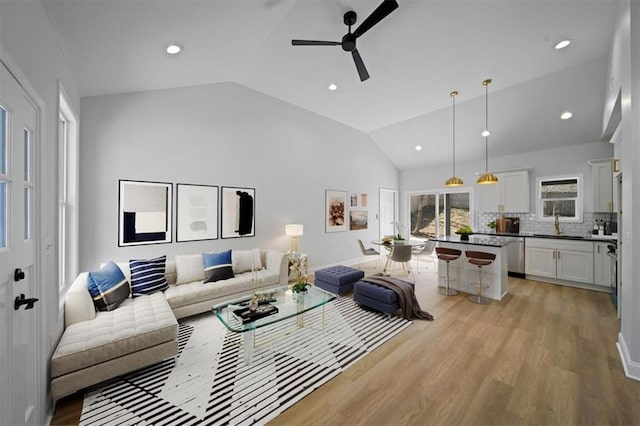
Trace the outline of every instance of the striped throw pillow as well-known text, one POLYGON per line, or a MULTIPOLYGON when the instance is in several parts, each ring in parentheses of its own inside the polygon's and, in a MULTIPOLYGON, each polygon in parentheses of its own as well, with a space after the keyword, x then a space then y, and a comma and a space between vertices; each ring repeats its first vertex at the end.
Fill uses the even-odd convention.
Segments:
POLYGON ((234 278, 234 273, 232 267, 232 259, 231 250, 218 253, 204 253, 203 256, 204 270, 205 278, 204 282, 212 282, 234 278))
POLYGON ((130 260, 129 265, 131 273, 131 285, 132 297, 136 297, 144 295, 149 295, 159 291, 164 291, 169 287, 165 276, 166 260, 166 255, 157 258, 145 260, 130 260))
POLYGON ((87 287, 97 310, 102 311, 110 311, 116 309, 129 296, 130 292, 129 283, 121 270, 114 262, 110 261, 99 270, 88 272, 87 287))

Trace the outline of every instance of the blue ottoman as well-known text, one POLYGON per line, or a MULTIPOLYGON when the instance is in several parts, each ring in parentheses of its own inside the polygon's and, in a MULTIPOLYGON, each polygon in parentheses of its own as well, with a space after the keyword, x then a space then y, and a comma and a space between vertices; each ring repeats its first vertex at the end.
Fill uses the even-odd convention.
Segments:
POLYGON ((354 287, 354 283, 364 277, 364 272, 360 270, 340 265, 337 266, 329 267, 315 272, 315 277, 314 284, 319 287, 332 293, 341 295, 352 291, 354 287))
MULTIPOLYGON (((357 281, 354 286, 354 293, 353 298, 356 303, 362 306, 368 307, 388 315, 394 314, 399 308, 397 294, 392 290, 382 286, 364 281, 357 281)), ((414 285, 412 283, 408 283, 413 289, 414 285)))

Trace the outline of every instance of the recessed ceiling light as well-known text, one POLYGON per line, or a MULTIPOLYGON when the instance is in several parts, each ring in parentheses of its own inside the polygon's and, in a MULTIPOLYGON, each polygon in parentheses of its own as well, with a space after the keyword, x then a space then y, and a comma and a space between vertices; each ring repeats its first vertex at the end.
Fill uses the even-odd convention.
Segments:
POLYGON ((481 136, 486 137, 487 137, 491 134, 489 130, 485 129, 481 134, 481 136))
POLYGON ((175 55, 179 53, 183 50, 183 47, 181 45, 175 44, 169 44, 171 45, 167 46, 165 50, 167 54, 171 55, 175 55))
POLYGON ((415 148, 416 151, 421 151, 422 149, 423 148, 419 145, 416 145, 415 148))
POLYGON ((566 120, 571 118, 574 115, 571 112, 567 111, 566 111, 562 113, 560 117, 562 120, 566 120))
POLYGON ((565 48, 571 44, 571 40, 567 39, 565 40, 560 41, 553 47, 557 50, 560 50, 565 48))
POLYGON ((331 91, 335 91, 337 89, 337 85, 332 83, 328 86, 328 89, 331 91))

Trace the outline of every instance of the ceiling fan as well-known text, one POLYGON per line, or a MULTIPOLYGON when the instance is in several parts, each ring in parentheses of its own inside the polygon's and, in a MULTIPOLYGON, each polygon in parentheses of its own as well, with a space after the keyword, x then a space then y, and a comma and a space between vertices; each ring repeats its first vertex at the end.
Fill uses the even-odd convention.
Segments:
POLYGON ((392 12, 399 7, 396 0, 384 0, 359 26, 355 31, 351 32, 351 26, 355 24, 357 17, 356 12, 352 11, 348 11, 344 14, 343 21, 349 28, 348 33, 343 36, 341 42, 330 41, 302 40, 292 39, 292 46, 332 46, 337 45, 341 46, 344 51, 351 52, 361 81, 367 80, 370 76, 356 47, 356 40, 366 32, 382 20, 392 12))

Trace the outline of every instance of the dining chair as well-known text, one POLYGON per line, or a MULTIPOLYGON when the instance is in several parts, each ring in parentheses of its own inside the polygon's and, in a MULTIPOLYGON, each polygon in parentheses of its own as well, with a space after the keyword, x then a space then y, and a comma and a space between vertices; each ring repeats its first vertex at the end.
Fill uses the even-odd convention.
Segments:
POLYGON ((363 242, 359 239, 358 238, 358 242, 362 257, 360 261, 361 265, 363 263, 367 256, 377 256, 377 266, 376 268, 380 266, 380 253, 376 250, 372 248, 365 248, 363 242))
MULTIPOLYGON (((433 253, 436 245, 436 241, 431 240, 427 240, 424 245, 412 247, 412 254, 415 259, 416 263, 416 271, 420 274, 419 267, 419 256, 423 255, 426 256, 431 256, 433 253)), ((435 260, 431 259, 428 259, 435 263, 435 260)))
POLYGON ((393 262, 400 263, 404 272, 404 275, 408 277, 410 273, 413 277, 413 281, 415 282, 415 276, 411 268, 410 263, 412 255, 412 245, 394 244, 389 255, 388 256, 390 261, 393 262))

